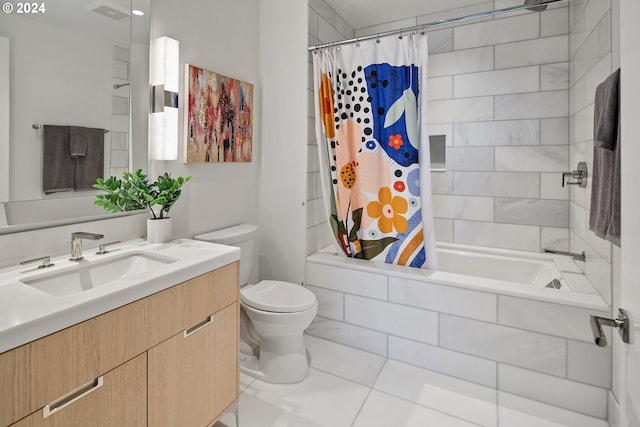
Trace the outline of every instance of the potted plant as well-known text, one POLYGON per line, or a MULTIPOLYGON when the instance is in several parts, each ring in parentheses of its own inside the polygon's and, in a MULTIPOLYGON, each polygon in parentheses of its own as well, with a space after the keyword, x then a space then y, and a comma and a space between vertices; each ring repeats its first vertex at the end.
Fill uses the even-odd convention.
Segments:
POLYGON ((192 176, 173 178, 166 172, 158 177, 156 181, 150 182, 147 176, 139 169, 135 173, 124 172, 121 179, 113 176, 106 179, 98 178, 94 187, 105 192, 96 196, 97 200, 93 203, 109 211, 119 212, 144 209, 148 209, 153 216, 147 220, 147 240, 152 243, 166 242, 172 239, 172 223, 168 215, 171 208, 177 201, 181 194, 183 184, 191 179, 192 176))

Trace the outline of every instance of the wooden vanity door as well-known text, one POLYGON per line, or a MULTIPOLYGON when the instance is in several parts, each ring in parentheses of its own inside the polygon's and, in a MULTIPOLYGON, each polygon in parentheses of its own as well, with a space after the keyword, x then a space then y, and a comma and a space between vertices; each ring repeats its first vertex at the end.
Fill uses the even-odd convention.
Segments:
POLYGON ((173 427, 177 426, 204 427, 210 424, 237 396, 237 314, 237 302, 194 325, 148 351, 148 393, 149 427, 173 427))

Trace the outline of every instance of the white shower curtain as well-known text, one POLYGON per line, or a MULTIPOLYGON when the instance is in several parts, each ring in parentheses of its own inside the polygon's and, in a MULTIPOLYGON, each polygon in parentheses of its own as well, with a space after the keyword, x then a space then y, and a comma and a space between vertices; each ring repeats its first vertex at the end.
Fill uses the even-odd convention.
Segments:
POLYGON ((381 260, 388 263, 435 269, 436 262, 431 195, 430 161, 427 122, 427 35, 413 34, 400 37, 390 37, 316 51, 313 56, 315 85, 316 131, 325 205, 333 234, 340 249, 347 256, 364 259, 381 260))

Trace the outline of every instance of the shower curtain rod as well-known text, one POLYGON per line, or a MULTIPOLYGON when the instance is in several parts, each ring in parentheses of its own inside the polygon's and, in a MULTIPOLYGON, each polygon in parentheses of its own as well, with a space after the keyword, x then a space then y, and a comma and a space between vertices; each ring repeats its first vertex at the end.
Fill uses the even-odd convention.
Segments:
POLYGON ((308 51, 314 51, 325 48, 357 43, 363 41, 378 39, 384 37, 400 34, 410 33, 444 25, 496 15, 534 7, 539 7, 558 2, 564 2, 569 0, 545 0, 532 4, 528 4, 498 9, 491 11, 477 13, 455 18, 445 19, 411 27, 360 37, 339 41, 327 43, 309 47, 308 51))

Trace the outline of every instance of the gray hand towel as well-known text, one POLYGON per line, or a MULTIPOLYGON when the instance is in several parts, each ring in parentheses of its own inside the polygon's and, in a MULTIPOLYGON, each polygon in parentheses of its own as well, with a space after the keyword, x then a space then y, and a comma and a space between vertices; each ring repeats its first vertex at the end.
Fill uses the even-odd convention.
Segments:
POLYGON ((88 129, 84 127, 74 126, 69 126, 69 133, 70 155, 72 158, 85 157, 87 148, 88 138, 88 129))
POLYGON ((597 236, 620 246, 620 132, 619 109, 619 92, 620 70, 617 70, 597 87, 594 106, 594 148, 591 201, 589 227, 597 236))
POLYGON ((69 127, 65 126, 43 125, 43 190, 45 194, 67 191, 72 191, 74 187, 74 159, 71 158, 69 150, 69 127))
POLYGON ((86 156, 75 158, 75 190, 92 190, 97 178, 104 178, 104 129, 85 128, 87 137, 86 152, 86 156))

